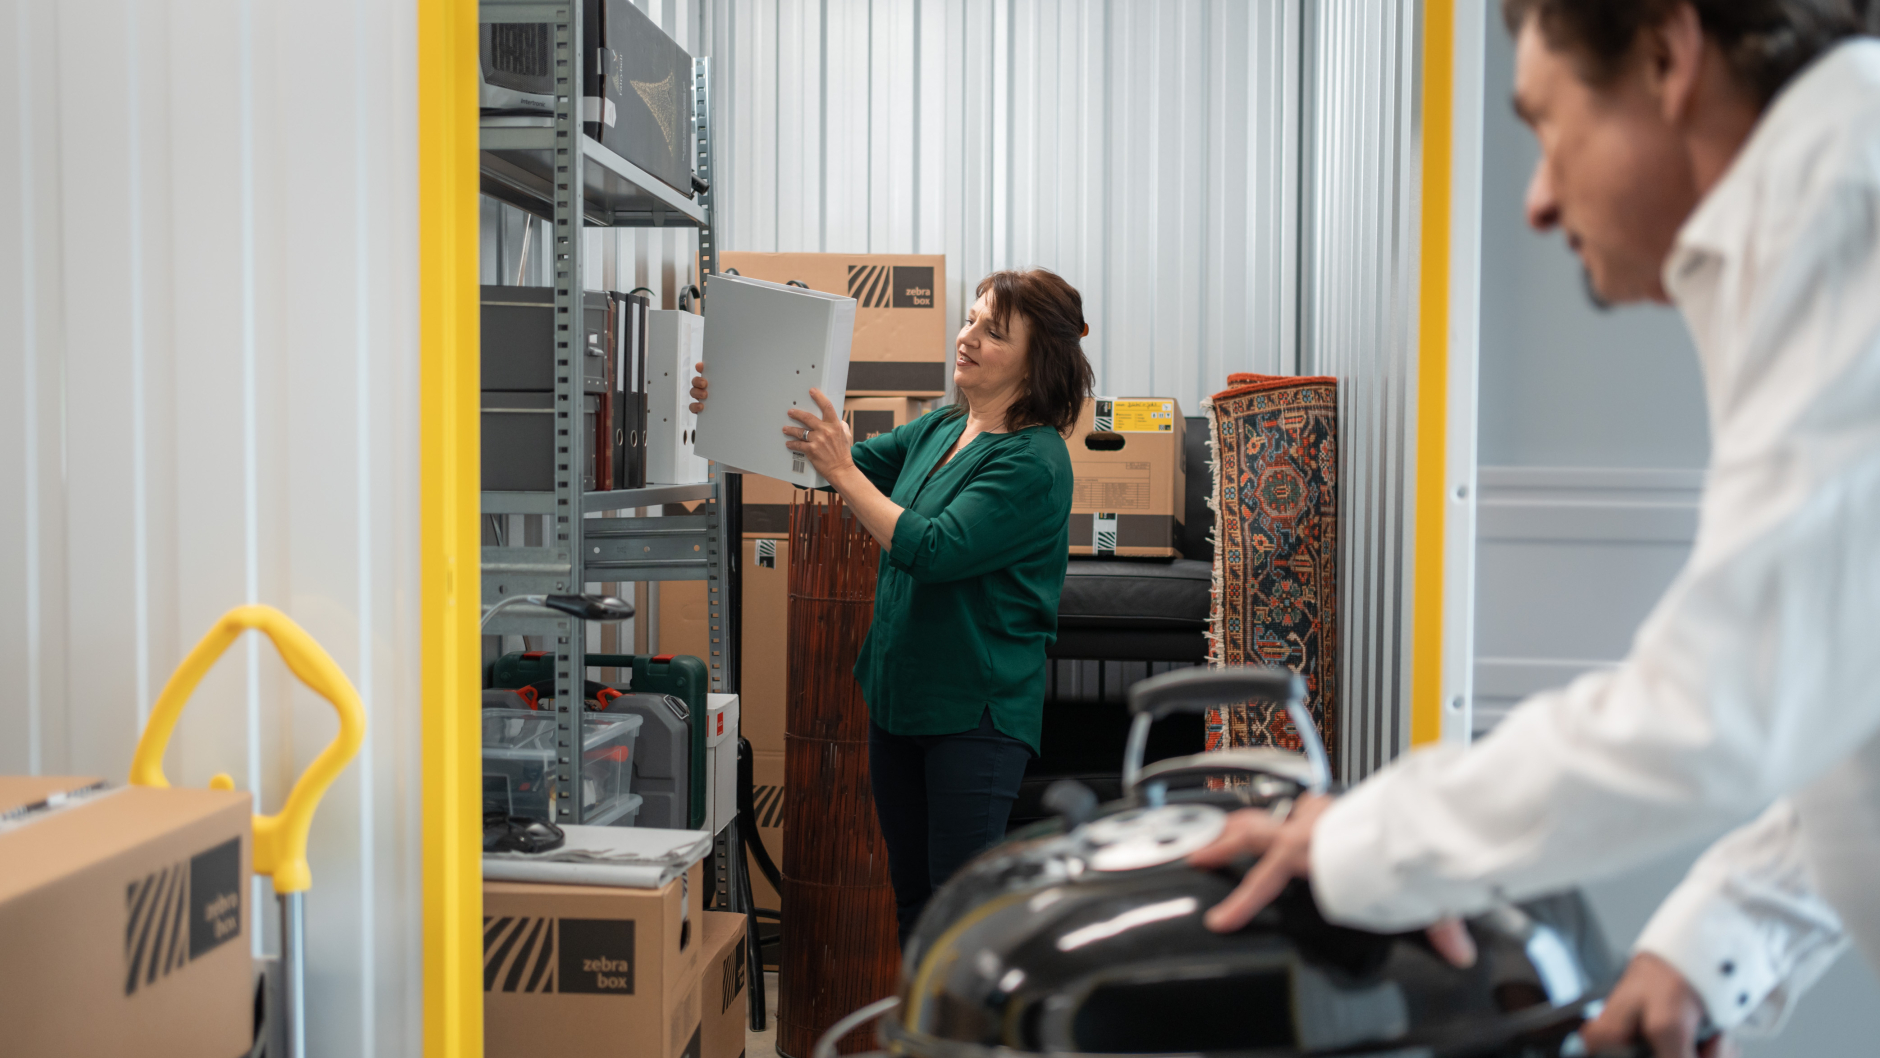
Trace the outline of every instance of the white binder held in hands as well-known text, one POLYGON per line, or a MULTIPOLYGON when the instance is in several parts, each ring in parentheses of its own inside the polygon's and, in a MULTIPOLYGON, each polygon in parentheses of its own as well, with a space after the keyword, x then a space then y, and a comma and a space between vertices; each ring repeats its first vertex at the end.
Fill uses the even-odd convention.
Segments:
POLYGON ((783 429, 793 424, 787 413, 793 407, 821 414, 808 390, 819 387, 841 414, 857 305, 848 297, 732 275, 715 274, 709 280, 703 351, 711 394, 697 421, 695 452, 730 468, 767 475, 802 487, 820 488, 829 484, 802 455, 786 449, 783 429))

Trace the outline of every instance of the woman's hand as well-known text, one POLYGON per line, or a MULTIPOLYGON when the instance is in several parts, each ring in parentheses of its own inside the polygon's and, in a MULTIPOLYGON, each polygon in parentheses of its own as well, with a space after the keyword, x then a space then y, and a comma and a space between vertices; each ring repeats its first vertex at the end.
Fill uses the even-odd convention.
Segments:
MULTIPOLYGON (((820 474, 832 482, 841 471, 854 466, 851 454, 852 437, 850 429, 824 394, 816 387, 808 391, 822 412, 820 418, 806 409, 792 408, 786 413, 800 425, 783 428, 788 449, 805 455, 820 474)), ((695 385, 695 395, 701 392, 695 385)))
POLYGON ((700 362, 694 366, 697 373, 692 382, 691 389, 691 395, 694 399, 690 406, 690 411, 696 414, 702 411, 708 395, 708 383, 704 375, 705 364, 700 362))

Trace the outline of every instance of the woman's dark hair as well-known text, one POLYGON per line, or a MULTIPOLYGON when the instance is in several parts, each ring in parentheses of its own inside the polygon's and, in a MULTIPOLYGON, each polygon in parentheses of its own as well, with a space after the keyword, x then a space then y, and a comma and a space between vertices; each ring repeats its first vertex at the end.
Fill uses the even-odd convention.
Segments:
MULTIPOLYGON (((1088 330, 1083 314, 1081 294, 1061 277, 1042 268, 1021 271, 1003 270, 988 275, 976 286, 976 297, 989 294, 994 322, 1004 331, 1015 313, 1029 323, 1026 388, 1007 412, 1007 428, 1014 430, 1036 425, 1049 426, 1066 435, 1074 428, 1086 400, 1094 391, 1094 373, 1081 347, 1081 338, 1088 330)), ((955 408, 965 411, 963 396, 955 408)))
POLYGON ((1583 77, 1596 87, 1608 84, 1623 68, 1640 30, 1662 25, 1682 3, 1691 3, 1706 35, 1717 42, 1733 75, 1765 106, 1792 77, 1838 41, 1857 34, 1874 32, 1880 19, 1880 0, 1501 0, 1507 30, 1515 35, 1532 15, 1550 49, 1577 51, 1583 77))

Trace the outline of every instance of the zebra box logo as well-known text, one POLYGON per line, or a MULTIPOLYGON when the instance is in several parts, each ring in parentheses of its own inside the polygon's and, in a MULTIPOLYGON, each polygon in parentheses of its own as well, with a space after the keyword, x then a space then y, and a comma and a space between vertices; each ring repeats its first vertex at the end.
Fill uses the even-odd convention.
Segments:
POLYGON ((742 994, 744 988, 747 960, 746 940, 740 938, 733 950, 726 955, 721 964, 721 1014, 729 1009, 735 999, 742 994))
POLYGON ((849 265, 848 270, 848 293, 864 308, 905 308, 932 309, 935 304, 935 283, 933 266, 849 265))
POLYGON ((635 990, 635 921, 519 916, 486 918, 484 941, 485 992, 566 993, 633 995, 635 990))
POLYGON ((241 929, 241 873, 240 840, 236 838, 131 883, 126 888, 127 925, 125 936, 126 976, 124 993, 128 996, 240 935, 241 929))
POLYGON ((634 920, 562 919, 559 923, 561 951, 558 991, 565 993, 581 993, 631 995, 634 991, 634 920))

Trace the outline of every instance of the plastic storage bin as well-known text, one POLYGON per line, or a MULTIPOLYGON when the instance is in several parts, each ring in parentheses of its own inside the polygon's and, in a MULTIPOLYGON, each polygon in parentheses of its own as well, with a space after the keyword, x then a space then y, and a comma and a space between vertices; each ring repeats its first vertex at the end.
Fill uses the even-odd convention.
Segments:
MULTIPOLYGON (((555 762, 556 719, 554 713, 525 710, 483 709, 483 809, 544 820, 553 819, 550 810, 560 793, 555 762)), ((586 825, 632 825, 642 800, 631 791, 633 753, 643 721, 639 716, 592 713, 583 715, 581 781, 586 825)))

